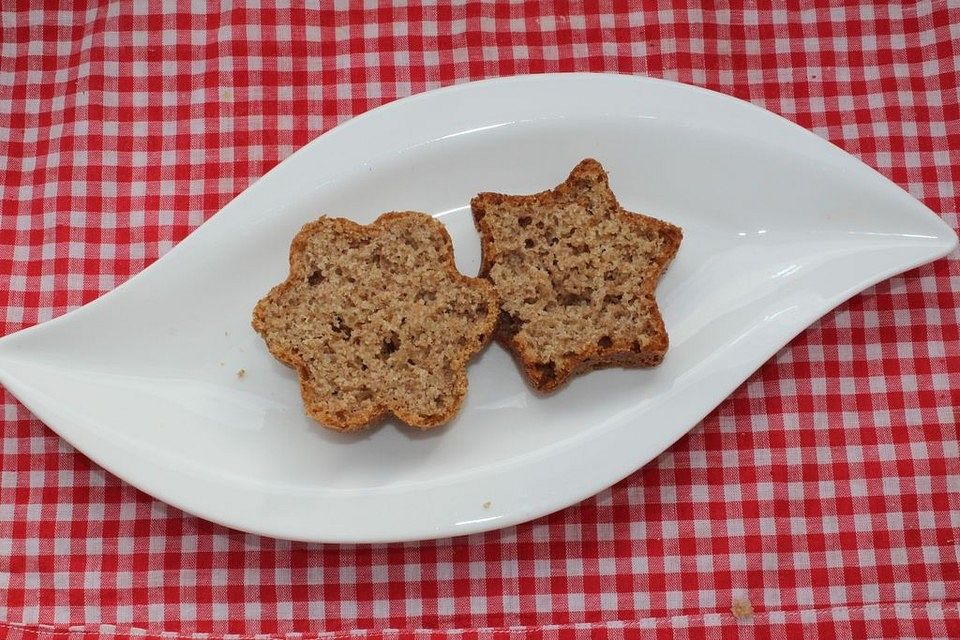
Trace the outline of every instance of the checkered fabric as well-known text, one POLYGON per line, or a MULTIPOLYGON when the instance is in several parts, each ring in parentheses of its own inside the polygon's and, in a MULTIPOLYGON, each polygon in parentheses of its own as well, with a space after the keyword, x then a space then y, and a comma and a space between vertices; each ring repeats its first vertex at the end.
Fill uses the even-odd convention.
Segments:
MULTIPOLYGON (((0 628, 13 638, 340 637, 355 628, 363 637, 432 640, 596 637, 960 637, 960 461, 958 457, 960 256, 955 255, 889 280, 852 299, 794 340, 680 442, 640 471, 590 500, 529 524, 467 538, 398 545, 306 545, 244 535, 179 512, 124 484, 66 445, 4 391, 0 457, 0 628)), ((493 76, 571 70, 650 75, 710 87, 773 110, 841 146, 901 185, 957 228, 960 180, 960 2, 803 2, 800 11, 745 8, 708 10, 682 0, 623 11, 619 3, 574 1, 424 3, 310 2, 310 8, 272 8, 263 0, 246 5, 212 2, 99 2, 44 10, 39 3, 4 2, 0 16, 0 329, 5 334, 52 318, 88 302, 142 270, 293 150, 339 122, 391 100, 441 86, 493 76)))

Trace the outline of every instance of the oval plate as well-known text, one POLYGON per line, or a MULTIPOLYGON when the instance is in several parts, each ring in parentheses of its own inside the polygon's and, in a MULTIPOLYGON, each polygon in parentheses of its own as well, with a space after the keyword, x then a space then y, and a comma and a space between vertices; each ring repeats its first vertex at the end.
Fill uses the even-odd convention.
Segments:
POLYGON ((932 212, 876 172, 822 139, 756 106, 706 90, 659 80, 613 75, 569 74, 516 77, 461 85, 397 101, 352 120, 316 139, 272 170, 150 268, 99 300, 55 320, 0 340, 0 381, 51 428, 96 462, 137 487, 188 512, 249 532, 305 541, 400 541, 471 533, 519 523, 582 500, 633 472, 683 435, 798 332, 839 303, 883 278, 943 256, 956 246, 956 234, 932 212), (386 210, 422 210, 440 217, 450 230, 462 272, 476 274, 480 248, 467 204, 478 191, 528 193, 555 186, 579 160, 592 155, 608 168, 613 189, 626 208, 663 218, 684 227, 685 242, 657 292, 673 345, 663 365, 649 370, 603 370, 581 377, 549 398, 531 393, 508 355, 495 344, 471 365, 469 395, 456 421, 426 434, 390 423, 353 436, 321 429, 304 416, 294 373, 271 358, 248 324, 255 301, 286 274, 288 242, 303 223, 323 213, 367 223, 386 210))

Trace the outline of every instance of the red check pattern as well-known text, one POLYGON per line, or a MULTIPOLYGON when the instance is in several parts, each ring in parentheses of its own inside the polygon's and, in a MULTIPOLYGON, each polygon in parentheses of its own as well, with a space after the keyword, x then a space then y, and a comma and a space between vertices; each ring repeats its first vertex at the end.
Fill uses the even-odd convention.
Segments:
MULTIPOLYGON (((4 391, 0 460, 0 627, 10 638, 345 637, 428 639, 639 637, 643 638, 960 637, 960 446, 958 434, 960 407, 960 257, 956 253, 859 294, 798 337, 680 442, 642 470, 591 500, 529 524, 469 538, 384 546, 304 545, 244 535, 191 517, 135 491, 73 451, 4 391)), ((843 147, 908 190, 957 228, 960 199, 960 6, 954 1, 807 3, 797 10, 744 7, 710 9, 682 0, 627 11, 612 3, 557 1, 429 3, 310 3, 311 9, 267 7, 265 0, 247 6, 179 1, 78 3, 73 9, 7 2, 0 13, 0 327, 5 334, 58 316, 99 296, 146 267, 287 154, 340 121, 400 97, 450 84, 499 75, 577 70, 651 75, 705 86, 769 108, 843 147)))

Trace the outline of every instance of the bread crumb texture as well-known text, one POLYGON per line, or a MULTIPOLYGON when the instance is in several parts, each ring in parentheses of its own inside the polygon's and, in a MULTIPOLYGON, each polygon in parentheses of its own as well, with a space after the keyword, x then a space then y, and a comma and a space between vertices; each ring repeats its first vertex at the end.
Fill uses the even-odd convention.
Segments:
POLYGON ((466 364, 491 338, 496 325, 498 302, 494 288, 485 281, 460 275, 454 263, 451 239, 442 224, 424 213, 398 212, 383 215, 366 227, 345 219, 323 217, 304 226, 291 244, 288 280, 273 288, 255 307, 252 324, 275 357, 298 370, 306 413, 330 429, 358 430, 392 414, 413 427, 430 428, 445 423, 457 413, 467 389, 466 364))
POLYGON ((753 609, 750 601, 744 598, 734 598, 731 609, 732 613, 736 619, 741 621, 750 619, 753 615, 753 609))
POLYGON ((502 301, 497 339, 515 354, 531 384, 540 391, 552 391, 576 373, 604 366, 651 366, 662 362, 669 341, 654 295, 660 276, 679 249, 683 234, 679 227, 657 219, 623 210, 611 190, 605 170, 597 160, 586 159, 575 167, 565 182, 553 189, 532 195, 479 194, 471 202, 475 222, 481 235, 483 255, 480 275, 492 281, 502 301))

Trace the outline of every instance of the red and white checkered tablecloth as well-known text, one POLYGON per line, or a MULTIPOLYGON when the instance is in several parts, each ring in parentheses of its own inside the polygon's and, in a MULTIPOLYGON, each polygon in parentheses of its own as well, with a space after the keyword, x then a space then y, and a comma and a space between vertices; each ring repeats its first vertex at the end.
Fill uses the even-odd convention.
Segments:
MULTIPOLYGON (((244 535, 185 514, 129 487, 65 444, 4 391, 0 450, 0 627, 9 637, 30 639, 240 637, 339 638, 356 628, 362 637, 408 639, 646 637, 960 637, 960 333, 960 256, 956 254, 882 283, 848 302, 798 337, 681 441, 645 468, 590 500, 529 524, 468 538, 381 546, 306 545, 244 535), (733 603, 751 603, 752 616, 734 617, 733 603)), ((44 3, 3 3, 0 25, 0 326, 5 335, 87 303, 145 268, 291 151, 343 120, 394 99, 441 86, 498 75, 576 70, 650 75, 701 85, 752 101, 811 129, 877 168, 958 228, 960 177, 960 2, 800 2, 800 11, 744 7, 707 10, 681 0, 631 11, 573 0, 496 3, 471 0, 449 7, 408 0, 389 7, 373 2, 309 2, 310 8, 267 8, 265 0, 250 5, 177 1, 76 3, 76 8, 39 8, 44 3)))

